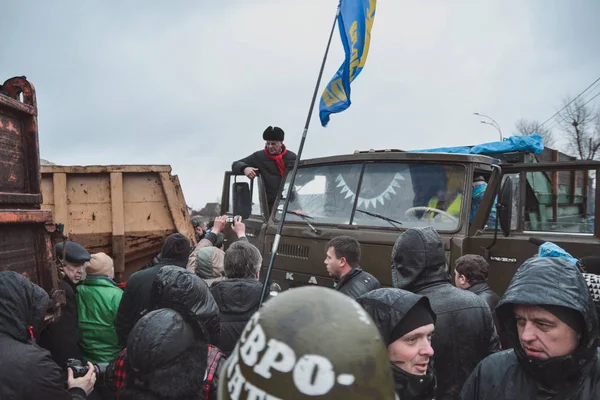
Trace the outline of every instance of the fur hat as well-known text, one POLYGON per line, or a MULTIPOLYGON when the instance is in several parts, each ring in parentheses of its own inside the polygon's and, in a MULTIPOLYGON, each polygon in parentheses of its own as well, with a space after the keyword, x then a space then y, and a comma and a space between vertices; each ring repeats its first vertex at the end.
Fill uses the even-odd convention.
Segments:
POLYGON ((277 127, 268 126, 263 133, 263 140, 268 141, 283 141, 284 139, 284 132, 281 128, 277 127))
POLYGON ((101 251, 100 253, 91 254, 91 259, 86 264, 86 273, 89 275, 93 275, 106 276, 114 279, 114 263, 111 257, 101 251))

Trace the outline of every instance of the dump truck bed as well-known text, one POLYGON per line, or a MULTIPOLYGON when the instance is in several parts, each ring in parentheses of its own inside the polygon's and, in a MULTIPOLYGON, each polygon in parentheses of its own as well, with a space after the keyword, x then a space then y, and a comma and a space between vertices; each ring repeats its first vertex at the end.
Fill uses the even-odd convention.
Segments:
POLYGON ((172 168, 167 165, 113 165, 109 166, 41 166, 43 202, 42 208, 52 212, 54 222, 64 224, 64 231, 70 239, 82 245, 92 253, 103 251, 114 258, 117 281, 125 280, 132 273, 146 265, 159 251, 166 237, 172 233, 179 232, 194 242, 194 233, 186 204, 178 177, 170 174, 172 168))

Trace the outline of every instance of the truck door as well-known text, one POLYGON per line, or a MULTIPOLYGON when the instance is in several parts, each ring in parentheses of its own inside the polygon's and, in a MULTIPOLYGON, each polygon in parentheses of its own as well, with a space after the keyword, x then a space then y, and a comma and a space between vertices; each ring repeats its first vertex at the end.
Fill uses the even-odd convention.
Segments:
POLYGON ((503 293, 518 268, 523 262, 537 253, 539 247, 528 240, 532 237, 557 244, 577 258, 592 255, 597 255, 600 250, 600 224, 594 217, 599 198, 596 178, 600 169, 600 161, 567 161, 548 163, 514 164, 502 166, 503 180, 510 180, 513 188, 512 204, 506 206, 512 207, 509 236, 505 238, 500 231, 494 245, 494 230, 486 230, 468 238, 463 253, 479 254, 487 258, 490 265, 489 276, 489 286, 499 294, 503 293))
MULTIPOLYGON (((260 234, 266 227, 266 222, 268 215, 266 198, 266 194, 261 175, 252 180, 243 175, 235 175, 231 172, 226 172, 225 174, 221 205, 221 215, 226 215, 232 218, 234 217, 233 194, 233 188, 236 183, 246 183, 249 187, 252 200, 250 216, 242 221, 246 226, 246 236, 251 244, 255 245, 263 254, 263 240, 264 234, 260 234)), ((229 223, 225 230, 225 247, 237 240, 237 235, 231 230, 231 226, 229 223)))

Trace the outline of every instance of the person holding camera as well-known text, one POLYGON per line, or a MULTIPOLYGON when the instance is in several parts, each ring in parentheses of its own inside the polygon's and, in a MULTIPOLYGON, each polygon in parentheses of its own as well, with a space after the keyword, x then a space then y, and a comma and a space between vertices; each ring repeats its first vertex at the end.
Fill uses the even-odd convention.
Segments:
POLYGON ((61 307, 60 317, 57 321, 51 324, 41 333, 40 346, 50 351, 53 359, 63 369, 67 360, 71 358, 76 359, 83 359, 82 353, 79 347, 79 318, 77 304, 77 287, 85 275, 84 264, 91 259, 91 255, 83 246, 71 241, 56 243, 55 250, 56 257, 60 267, 60 272, 65 276, 59 283, 59 289, 64 291, 66 303, 61 307))
MULTIPOLYGON (((213 246, 220 248, 223 246, 223 241, 219 239, 227 223, 227 216, 223 215, 215 218, 214 223, 211 229, 202 240, 200 240, 191 253, 188 259, 187 268, 190 272, 198 274, 198 254, 200 249, 213 246)), ((241 216, 235 216, 231 228, 236 233, 238 240, 247 241, 246 234, 246 228, 241 216)))
POLYGON ((48 400, 87 399, 93 389, 96 379, 96 374, 92 364, 88 363, 84 376, 78 376, 71 368, 67 369, 67 389, 65 389, 65 371, 53 361, 49 352, 37 346, 34 340, 41 330, 50 302, 48 294, 41 288, 14 271, 0 271, 0 399, 23 400, 48 400))

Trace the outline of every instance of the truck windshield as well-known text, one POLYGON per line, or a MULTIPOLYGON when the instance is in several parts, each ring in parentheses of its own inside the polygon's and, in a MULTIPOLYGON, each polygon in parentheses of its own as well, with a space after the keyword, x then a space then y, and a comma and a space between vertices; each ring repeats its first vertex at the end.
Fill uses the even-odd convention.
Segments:
MULTIPOLYGON (((431 226, 440 231, 453 231, 458 228, 464 205, 464 193, 466 169, 460 165, 445 165, 410 163, 371 163, 363 165, 357 164, 329 165, 299 168, 288 210, 311 216, 311 223, 384 227, 401 229, 410 227, 431 226)), ((277 219, 281 218, 281 211, 289 185, 289 174, 278 206, 277 219)), ((286 221, 302 221, 299 215, 287 214, 286 221)))

